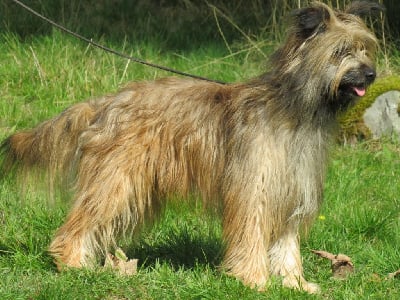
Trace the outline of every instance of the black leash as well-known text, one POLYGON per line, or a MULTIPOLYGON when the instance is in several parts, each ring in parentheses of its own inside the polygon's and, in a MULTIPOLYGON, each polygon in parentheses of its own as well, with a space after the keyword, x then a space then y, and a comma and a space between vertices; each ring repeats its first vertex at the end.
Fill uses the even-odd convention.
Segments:
POLYGON ((205 81, 218 83, 221 84, 226 84, 226 82, 211 79, 195 75, 177 70, 145 61, 141 59, 130 56, 112 49, 93 41, 93 40, 80 35, 62 26, 42 15, 33 9, 21 2, 17 0, 12 0, 12 1, 25 9, 34 15, 45 21, 49 23, 53 26, 66 33, 72 36, 88 43, 96 47, 105 51, 126 59, 148 66, 169 72, 188 77, 205 81))

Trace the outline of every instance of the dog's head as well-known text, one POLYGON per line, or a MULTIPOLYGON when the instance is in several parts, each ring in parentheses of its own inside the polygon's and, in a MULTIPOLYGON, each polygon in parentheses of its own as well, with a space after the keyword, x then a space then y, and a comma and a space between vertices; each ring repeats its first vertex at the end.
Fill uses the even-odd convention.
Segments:
POLYGON ((344 11, 334 10, 322 3, 316 2, 309 7, 297 10, 292 13, 293 24, 290 28, 287 41, 274 59, 287 76, 291 76, 290 80, 294 80, 297 87, 303 86, 305 93, 316 96, 327 96, 335 110, 345 109, 353 100, 364 95, 368 86, 373 82, 376 76, 374 61, 378 44, 374 35, 367 27, 363 21, 362 17, 383 11, 383 7, 376 3, 361 1, 351 3, 344 11))

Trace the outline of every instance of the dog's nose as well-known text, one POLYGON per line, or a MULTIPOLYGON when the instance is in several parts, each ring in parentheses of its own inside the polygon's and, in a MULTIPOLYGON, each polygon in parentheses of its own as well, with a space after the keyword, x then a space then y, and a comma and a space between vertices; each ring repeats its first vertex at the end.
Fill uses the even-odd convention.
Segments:
POLYGON ((370 68, 366 68, 365 71, 365 77, 369 85, 371 83, 375 80, 376 76, 376 71, 374 69, 370 68))

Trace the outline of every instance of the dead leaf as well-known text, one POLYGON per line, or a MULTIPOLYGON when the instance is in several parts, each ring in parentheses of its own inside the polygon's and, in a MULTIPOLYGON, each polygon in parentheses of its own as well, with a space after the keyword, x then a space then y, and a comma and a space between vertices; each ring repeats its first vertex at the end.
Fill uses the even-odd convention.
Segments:
POLYGON ((137 259, 133 259, 129 260, 123 250, 119 248, 117 248, 114 255, 110 253, 107 253, 104 265, 104 267, 109 268, 110 268, 117 271, 121 275, 129 275, 127 276, 135 275, 137 272, 137 265, 138 261, 137 259))
POLYGON ((335 255, 331 253, 325 251, 311 250, 314 254, 318 255, 321 257, 331 260, 331 267, 333 275, 334 278, 339 279, 344 279, 350 274, 354 272, 354 266, 352 262, 350 257, 343 254, 339 254, 335 255))
POLYGON ((400 276, 400 269, 392 273, 389 273, 388 276, 389 279, 392 279, 398 276, 399 274, 400 276))

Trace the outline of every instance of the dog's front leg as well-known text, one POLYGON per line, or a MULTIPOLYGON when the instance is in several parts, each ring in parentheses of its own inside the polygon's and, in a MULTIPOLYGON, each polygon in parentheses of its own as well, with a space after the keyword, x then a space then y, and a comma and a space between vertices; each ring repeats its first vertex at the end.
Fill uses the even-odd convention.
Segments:
POLYGON ((283 285, 291 288, 302 289, 310 293, 317 293, 319 290, 319 286, 314 283, 310 283, 305 280, 303 276, 303 271, 299 244, 298 225, 298 221, 292 221, 285 232, 272 244, 268 252, 270 263, 271 274, 283 277, 283 285))
POLYGON ((265 225, 265 218, 263 214, 263 204, 247 200, 241 200, 241 194, 243 198, 247 193, 240 192, 239 189, 235 191, 231 190, 225 202, 223 228, 223 236, 226 247, 223 263, 223 268, 225 272, 239 279, 245 284, 260 290, 264 290, 269 277, 269 265, 267 252, 268 250, 268 241, 271 234, 270 227, 265 225))

